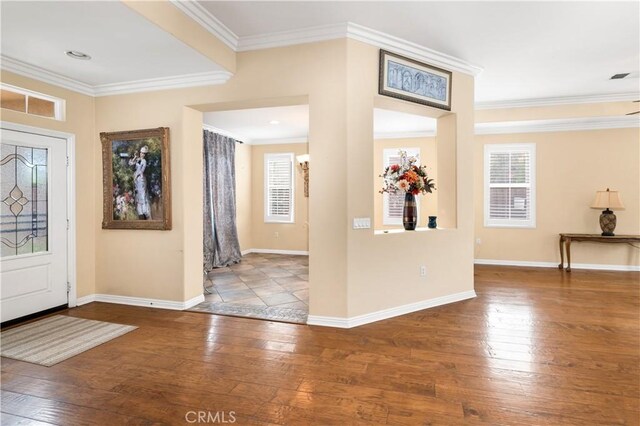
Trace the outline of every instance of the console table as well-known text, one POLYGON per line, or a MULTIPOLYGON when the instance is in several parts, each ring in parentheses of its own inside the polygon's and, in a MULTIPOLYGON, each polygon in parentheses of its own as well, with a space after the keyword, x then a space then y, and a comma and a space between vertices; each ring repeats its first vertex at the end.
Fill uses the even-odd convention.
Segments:
POLYGON ((558 266, 559 269, 562 269, 564 265, 564 253, 566 250, 567 262, 567 266, 566 271, 571 272, 571 257, 570 250, 572 242, 586 242, 609 243, 625 243, 629 244, 634 243, 640 243, 640 235, 626 235, 604 236, 597 234, 578 234, 560 233, 559 245, 561 257, 561 262, 558 266))

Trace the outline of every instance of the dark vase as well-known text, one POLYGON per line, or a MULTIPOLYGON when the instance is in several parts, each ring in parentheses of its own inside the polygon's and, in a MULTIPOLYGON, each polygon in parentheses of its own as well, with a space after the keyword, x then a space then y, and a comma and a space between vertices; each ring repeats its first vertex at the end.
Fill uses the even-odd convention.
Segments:
POLYGON ((403 212, 403 225, 405 230, 415 230, 417 225, 417 207, 416 202, 415 195, 411 193, 406 193, 405 196, 403 212))
POLYGON ((429 221, 428 222, 428 228, 433 229, 437 228, 437 216, 428 216, 429 221))

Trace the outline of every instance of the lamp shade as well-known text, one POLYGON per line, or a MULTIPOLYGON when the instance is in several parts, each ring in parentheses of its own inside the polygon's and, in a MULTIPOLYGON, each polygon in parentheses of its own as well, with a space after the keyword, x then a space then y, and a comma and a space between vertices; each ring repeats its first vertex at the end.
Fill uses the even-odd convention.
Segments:
POLYGON ((296 157, 298 162, 298 163, 302 164, 306 162, 308 163, 309 161, 309 154, 304 154, 296 157))
POLYGON ((622 204, 620 196, 618 191, 610 191, 608 187, 606 191, 597 191, 594 203, 592 204, 591 208, 596 209, 605 209, 620 210, 624 210, 624 205, 622 204))

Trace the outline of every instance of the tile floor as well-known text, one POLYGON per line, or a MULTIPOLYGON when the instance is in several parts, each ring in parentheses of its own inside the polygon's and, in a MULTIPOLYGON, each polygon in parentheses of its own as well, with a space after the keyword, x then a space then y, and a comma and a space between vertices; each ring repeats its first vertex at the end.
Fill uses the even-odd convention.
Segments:
POLYGON ((289 308, 303 310, 308 313, 308 256, 301 256, 274 254, 251 253, 244 256, 240 263, 224 268, 216 269, 209 273, 205 281, 205 287, 211 294, 205 293, 205 302, 246 305, 265 307, 289 308))

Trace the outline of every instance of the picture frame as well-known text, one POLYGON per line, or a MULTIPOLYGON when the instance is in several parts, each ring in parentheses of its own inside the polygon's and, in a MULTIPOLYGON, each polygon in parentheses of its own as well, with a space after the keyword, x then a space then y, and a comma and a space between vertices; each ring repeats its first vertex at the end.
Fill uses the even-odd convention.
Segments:
POLYGON ((449 111, 451 110, 451 104, 452 72, 409 58, 381 49, 379 67, 379 94, 449 111))
POLYGON ((171 196, 169 130, 168 126, 151 129, 101 133, 103 173, 103 216, 102 229, 170 230, 172 225, 171 218, 171 196))

